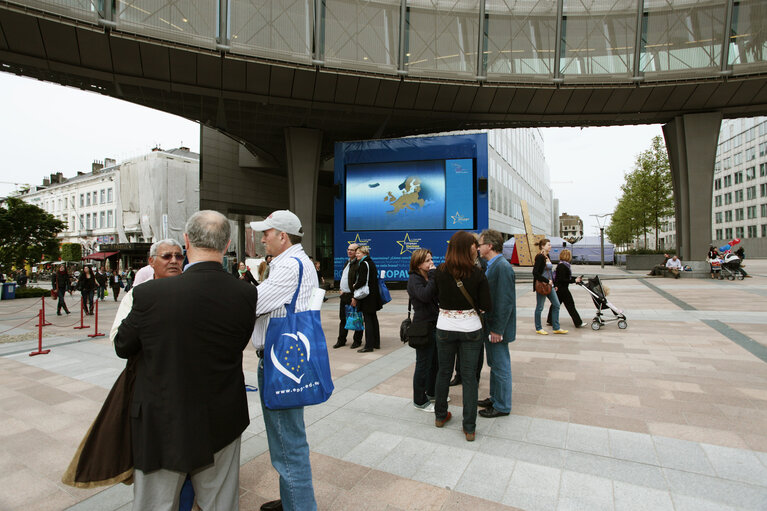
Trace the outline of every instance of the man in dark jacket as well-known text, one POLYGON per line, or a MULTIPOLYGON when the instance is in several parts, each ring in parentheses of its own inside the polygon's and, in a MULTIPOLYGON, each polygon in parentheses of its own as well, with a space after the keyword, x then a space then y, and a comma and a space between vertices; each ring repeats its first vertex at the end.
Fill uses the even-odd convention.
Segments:
POLYGON ((502 256, 503 238, 500 232, 495 230, 486 230, 481 233, 479 249, 481 256, 487 263, 486 275, 493 304, 492 310, 485 315, 485 347, 487 362, 490 367, 490 397, 477 403, 485 409, 479 411, 480 416, 490 418, 509 415, 511 410, 512 382, 509 347, 509 343, 515 341, 516 331, 516 315, 515 272, 507 260, 502 256))
POLYGON ((383 303, 380 294, 378 280, 378 272, 375 265, 369 255, 370 250, 368 246, 363 245, 358 247, 356 252, 359 266, 356 280, 353 289, 354 296, 351 303, 361 311, 363 315, 365 332, 365 345, 357 352, 372 352, 376 349, 380 349, 380 332, 377 311, 382 309, 383 303))
MULTIPOLYGON (((339 316, 340 322, 337 342, 332 348, 339 348, 346 345, 347 331, 345 327, 346 323, 346 306, 351 304, 353 296, 352 289, 356 281, 359 263, 356 257, 356 251, 359 245, 352 243, 347 249, 347 255, 349 258, 343 270, 339 286, 341 290, 339 316)), ((353 341, 351 348, 357 348, 361 345, 363 330, 355 330, 353 336, 353 341)))
POLYGON ((138 355, 135 385, 131 406, 131 420, 135 481, 133 510, 177 509, 179 491, 187 473, 191 474, 198 505, 203 509, 237 509, 239 496, 240 434, 250 422, 242 366, 242 353, 253 331, 258 292, 256 287, 230 277, 222 266, 222 259, 230 240, 230 227, 227 218, 214 211, 200 211, 190 218, 186 226, 185 239, 190 263, 183 274, 177 277, 149 281, 133 289, 133 309, 119 327, 114 346, 119 357, 126 358, 138 355))

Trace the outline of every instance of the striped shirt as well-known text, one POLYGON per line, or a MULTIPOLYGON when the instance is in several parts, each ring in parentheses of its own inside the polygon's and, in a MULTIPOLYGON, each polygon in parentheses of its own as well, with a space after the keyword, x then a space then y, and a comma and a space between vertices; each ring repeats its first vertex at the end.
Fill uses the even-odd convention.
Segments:
POLYGON ((263 348, 270 317, 283 317, 287 314, 284 305, 290 303, 298 284, 299 269, 298 262, 292 257, 296 257, 303 263, 303 276, 296 304, 296 313, 309 310, 311 294, 314 289, 319 287, 317 273, 311 261, 305 253, 301 244, 297 244, 290 247, 281 254, 273 258, 269 265, 269 277, 258 285, 258 298, 256 312, 257 318, 251 340, 255 348, 263 348))

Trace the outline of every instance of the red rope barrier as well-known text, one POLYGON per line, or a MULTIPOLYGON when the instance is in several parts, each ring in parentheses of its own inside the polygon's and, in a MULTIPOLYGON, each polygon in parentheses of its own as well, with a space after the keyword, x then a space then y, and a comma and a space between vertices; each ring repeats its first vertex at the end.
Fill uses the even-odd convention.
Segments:
POLYGON ((90 328, 90 325, 84 325, 84 297, 81 297, 80 318, 80 324, 79 326, 75 326, 74 329, 81 329, 90 328))
POLYGON ((32 356, 44 354, 48 354, 50 351, 50 349, 42 350, 42 329, 44 320, 42 308, 39 313, 38 332, 38 350, 35 352, 31 352, 28 356, 32 356))
POLYGON ((15 329, 33 320, 38 317, 39 317, 39 313, 38 315, 34 316, 15 326, 11 328, 1 331, 0 330, 0 334, 3 334, 7 332, 15 329))
POLYGON ((7 312, 0 313, 0 316, 6 315, 10 315, 18 313, 29 309, 37 305, 34 301, 32 304, 27 307, 6 313, 7 312))
POLYGON ((95 337, 103 336, 106 334, 102 333, 99 333, 98 330, 99 305, 98 300, 97 299, 95 306, 95 323, 94 332, 93 334, 89 334, 88 337, 94 338, 95 337))
POLYGON ((47 321, 46 322, 45 315, 45 296, 41 297, 41 317, 41 324, 35 326, 48 326, 53 324, 47 321))

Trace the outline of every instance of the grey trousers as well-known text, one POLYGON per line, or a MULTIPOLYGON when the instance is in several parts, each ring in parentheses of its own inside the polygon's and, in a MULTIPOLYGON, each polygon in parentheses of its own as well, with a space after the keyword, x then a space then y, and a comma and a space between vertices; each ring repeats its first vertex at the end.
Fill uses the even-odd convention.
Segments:
MULTIPOLYGON (((239 479, 241 438, 239 436, 236 440, 214 454, 214 463, 191 474, 191 479, 197 503, 204 511, 239 511, 239 479)), ((134 492, 133 511, 177 511, 179 507, 179 498, 181 489, 187 474, 170 470, 162 469, 146 473, 137 469, 134 473, 134 492)))

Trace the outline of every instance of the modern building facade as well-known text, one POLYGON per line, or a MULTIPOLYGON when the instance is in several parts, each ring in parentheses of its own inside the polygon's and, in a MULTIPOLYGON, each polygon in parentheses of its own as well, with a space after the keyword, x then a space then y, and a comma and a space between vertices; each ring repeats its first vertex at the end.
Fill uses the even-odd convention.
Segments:
POLYGON ((712 223, 712 238, 718 246, 736 238, 740 238, 749 255, 767 256, 767 116, 740 119, 722 120, 714 172, 712 223))
MULTIPOLYGON (((146 259, 145 244, 166 238, 174 238, 183 243, 183 230, 187 218, 199 208, 199 155, 182 146, 168 151, 157 148, 146 154, 118 163, 112 159, 94 162, 90 173, 79 172, 75 177, 66 178, 60 173, 53 174, 40 185, 21 192, 19 196, 25 201, 38 206, 65 223, 65 230, 58 235, 62 243, 80 243, 83 249, 83 255, 93 254, 105 246, 120 246, 124 255, 133 254, 132 246, 136 245, 136 259, 146 259)), ((123 259, 123 265, 134 262, 123 259)))

